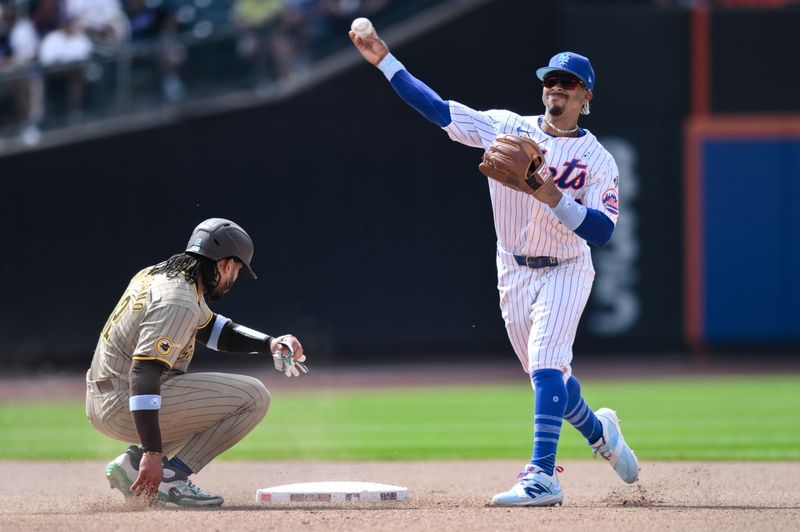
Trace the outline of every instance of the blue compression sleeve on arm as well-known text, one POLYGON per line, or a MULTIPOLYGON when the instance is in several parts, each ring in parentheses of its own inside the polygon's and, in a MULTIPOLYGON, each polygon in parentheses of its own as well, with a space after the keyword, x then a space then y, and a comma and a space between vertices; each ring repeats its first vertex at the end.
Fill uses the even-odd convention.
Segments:
POLYGON ((605 215, 601 212, 595 209, 587 208, 586 216, 582 223, 574 230, 576 234, 591 244, 598 247, 603 247, 611 238, 614 228, 613 222, 605 215))
POLYGON ((392 77, 391 84, 394 89, 403 100, 430 121, 440 127, 444 127, 451 123, 449 104, 445 101, 429 87, 406 71, 401 69, 392 77))
POLYGON ((386 75, 397 94, 408 104, 430 121, 440 127, 444 127, 451 123, 450 111, 448 102, 443 100, 438 94, 425 84, 410 74, 390 53, 377 67, 386 75))

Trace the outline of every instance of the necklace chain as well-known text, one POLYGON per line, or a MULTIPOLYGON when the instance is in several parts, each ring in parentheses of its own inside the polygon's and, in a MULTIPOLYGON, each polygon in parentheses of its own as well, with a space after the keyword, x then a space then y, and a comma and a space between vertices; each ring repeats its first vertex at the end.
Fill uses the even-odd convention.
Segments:
POLYGON ((545 118, 543 118, 544 122, 550 127, 559 133, 564 134, 574 133, 578 131, 579 128, 576 124, 576 127, 572 129, 566 130, 561 129, 557 127, 551 122, 545 118))

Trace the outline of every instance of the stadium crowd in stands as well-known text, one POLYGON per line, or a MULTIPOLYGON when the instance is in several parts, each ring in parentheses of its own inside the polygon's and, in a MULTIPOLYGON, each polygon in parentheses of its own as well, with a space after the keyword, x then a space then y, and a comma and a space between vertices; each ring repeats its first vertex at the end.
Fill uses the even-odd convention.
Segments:
POLYGON ((196 90, 201 95, 204 86, 231 80, 249 85, 271 83, 304 72, 315 58, 338 36, 344 47, 350 22, 356 16, 376 16, 390 8, 392 0, 0 0, 0 130, 18 136, 23 143, 32 145, 40 141, 40 128, 81 122, 87 119, 163 102, 179 102, 196 90))

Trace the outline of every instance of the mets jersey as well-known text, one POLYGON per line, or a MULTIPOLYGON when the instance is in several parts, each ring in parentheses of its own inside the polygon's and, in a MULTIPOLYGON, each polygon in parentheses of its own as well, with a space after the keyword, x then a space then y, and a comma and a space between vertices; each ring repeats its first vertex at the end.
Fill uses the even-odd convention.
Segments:
MULTIPOLYGON (((540 126, 541 116, 524 117, 506 110, 477 111, 452 100, 449 103, 452 122, 444 128, 451 139, 466 145, 487 149, 500 133, 528 137, 540 144, 550 173, 556 185, 562 193, 570 196, 586 207, 598 210, 604 214, 615 224, 619 213, 618 186, 618 169, 612 156, 587 129, 580 137, 554 137, 544 132, 540 126)), ((500 249, 511 254, 529 256, 546 256, 566 259, 590 254, 585 240, 564 226, 546 205, 528 194, 518 192, 488 178, 495 227, 500 249)))
POLYGON ((114 379, 126 380, 133 360, 159 360, 174 372, 181 373, 186 371, 194 353, 197 329, 208 325, 214 316, 203 298, 199 296, 195 286, 180 275, 169 277, 165 274, 149 275, 149 266, 135 275, 103 328, 95 351, 89 375, 89 380, 114 379))

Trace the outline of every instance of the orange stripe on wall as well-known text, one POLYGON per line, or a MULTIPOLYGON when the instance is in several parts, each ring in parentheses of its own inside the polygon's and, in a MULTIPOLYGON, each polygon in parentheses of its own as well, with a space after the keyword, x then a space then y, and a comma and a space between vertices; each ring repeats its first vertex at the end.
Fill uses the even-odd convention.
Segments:
POLYGON ((690 115, 684 128, 684 275, 684 336, 692 355, 693 362, 702 363, 708 360, 708 353, 704 339, 704 297, 703 270, 704 266, 703 249, 702 182, 699 139, 696 134, 696 121, 710 114, 710 69, 711 65, 710 38, 710 17, 708 9, 703 7, 696 7, 691 10, 689 51, 690 75, 690 115))
POLYGON ((703 331, 703 298, 702 273, 703 269, 702 238, 703 227, 702 204, 702 174, 700 170, 700 150, 695 121, 691 118, 687 121, 684 133, 684 179, 683 194, 684 216, 683 236, 684 248, 684 315, 684 334, 687 343, 695 356, 702 351, 703 331))
POLYGON ((701 146, 702 139, 697 133, 697 124, 691 117, 686 123, 684 135, 684 207, 685 211, 684 219, 684 333, 686 341, 696 361, 706 353, 704 339, 704 306, 705 290, 703 280, 704 259, 703 254, 703 218, 702 213, 703 195, 701 164, 701 146))
POLYGON ((695 117, 690 121, 696 135, 711 136, 718 138, 732 137, 761 138, 771 138, 796 137, 800 131, 800 114, 727 114, 702 117, 695 117))

